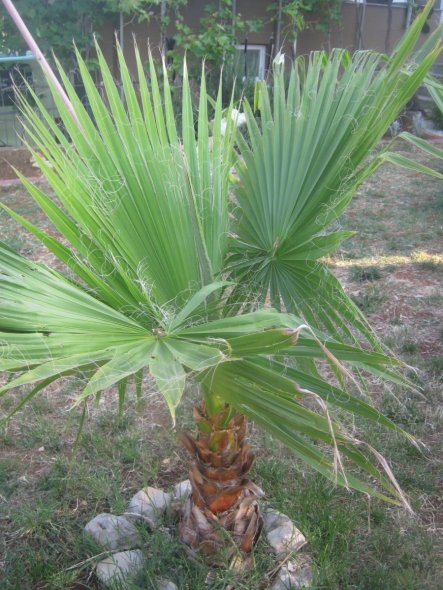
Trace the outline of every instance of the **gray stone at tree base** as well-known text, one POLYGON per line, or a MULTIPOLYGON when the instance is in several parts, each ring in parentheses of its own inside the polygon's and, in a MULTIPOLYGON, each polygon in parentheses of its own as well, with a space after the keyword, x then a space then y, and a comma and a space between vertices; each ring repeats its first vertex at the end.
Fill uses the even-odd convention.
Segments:
POLYGON ((166 579, 163 579, 158 581, 158 583, 157 590, 177 590, 177 586, 171 581, 166 579))
POLYGON ((188 479, 179 483, 174 486, 174 499, 179 502, 184 503, 188 498, 191 495, 192 491, 191 483, 189 479, 188 479))
POLYGON ((132 523, 128 521, 125 517, 102 513, 87 523, 84 529, 84 535, 90 537, 98 545, 110 550, 119 550, 128 549, 139 546, 141 542, 139 534, 137 530, 132 523))
MULTIPOLYGON (((139 533, 131 521, 138 520, 146 522, 151 528, 159 530, 163 535, 170 535, 169 530, 161 526, 161 517, 166 511, 179 513, 192 492, 190 481, 186 480, 175 485, 173 493, 168 494, 156 488, 148 487, 134 495, 124 516, 117 516, 109 514, 100 514, 88 523, 84 530, 85 535, 89 535, 97 544, 112 551, 119 551, 102 560, 96 567, 96 574, 100 583, 111 590, 129 590, 134 582, 139 584, 145 561, 145 557, 141 550, 124 550, 142 546, 139 533)), ((269 590, 300 590, 312 587, 312 570, 309 563, 309 557, 299 553, 293 560, 291 555, 300 550, 307 542, 304 536, 287 516, 276 510, 265 508, 263 512, 263 531, 275 553, 277 560, 284 561, 271 585, 269 590)), ((170 580, 161 579, 156 581, 156 590, 177 590, 177 586, 170 580)))
POLYGON ((133 517, 140 517, 154 527, 158 524, 162 515, 170 506, 172 499, 171 495, 155 488, 147 487, 135 494, 129 504, 125 516, 130 518, 133 517))
POLYGON ((311 587, 313 582, 312 570, 308 562, 304 561, 305 562, 290 561, 281 567, 277 575, 271 588, 271 590, 297 590, 311 587))
POLYGON ((289 519, 286 515, 274 509, 268 508, 262 508, 263 524, 263 529, 266 534, 273 529, 287 522, 289 519))
POLYGON ((263 527, 268 541, 279 559, 286 557, 290 553, 294 553, 300 550, 307 542, 303 534, 298 530, 290 519, 285 515, 275 510, 270 509, 263 511, 264 522, 263 527))
POLYGON ((135 550, 131 551, 125 551, 116 553, 104 559, 96 565, 96 576, 101 583, 108 588, 122 590, 128 586, 130 582, 132 582, 142 573, 144 562, 144 557, 141 550, 135 550))

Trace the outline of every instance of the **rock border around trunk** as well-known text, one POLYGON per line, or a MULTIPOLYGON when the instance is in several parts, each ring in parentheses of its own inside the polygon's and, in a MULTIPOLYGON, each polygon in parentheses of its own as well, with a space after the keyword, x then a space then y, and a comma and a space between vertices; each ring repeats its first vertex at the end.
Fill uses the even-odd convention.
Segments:
MULTIPOLYGON (((88 522, 83 531, 84 536, 90 539, 98 546, 109 551, 109 555, 95 565, 95 573, 102 586, 111 590, 123 589, 136 580, 142 573, 147 557, 142 550, 142 538, 134 523, 138 522, 151 531, 160 529, 163 517, 167 511, 178 514, 191 493, 191 485, 189 480, 185 480, 175 485, 172 493, 167 493, 160 489, 149 487, 142 489, 132 497, 124 514, 118 515, 103 513, 98 515, 88 522)), ((295 556, 308 541, 287 515, 262 505, 263 523, 263 532, 276 557, 276 573, 268 590, 286 590, 308 588, 312 586, 313 580, 309 557, 305 553, 295 556)), ((177 590, 175 583, 167 579, 157 579, 158 590, 177 590)))

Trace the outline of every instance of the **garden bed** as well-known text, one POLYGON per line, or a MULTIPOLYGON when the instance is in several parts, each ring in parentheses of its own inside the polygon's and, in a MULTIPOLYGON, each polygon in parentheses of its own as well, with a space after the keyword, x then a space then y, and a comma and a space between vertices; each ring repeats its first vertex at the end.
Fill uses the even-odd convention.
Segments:
POLYGON ((16 169, 27 177, 40 177, 39 171, 36 167, 29 152, 26 148, 0 148, 0 186, 6 184, 11 184, 4 181, 15 181, 17 177, 14 169, 16 169))

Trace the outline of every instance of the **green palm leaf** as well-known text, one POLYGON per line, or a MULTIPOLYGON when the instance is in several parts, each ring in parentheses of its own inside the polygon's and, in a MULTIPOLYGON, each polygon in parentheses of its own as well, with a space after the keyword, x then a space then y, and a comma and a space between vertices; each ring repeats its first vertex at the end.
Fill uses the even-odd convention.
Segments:
POLYGON ((242 159, 238 166, 239 181, 234 188, 237 203, 230 271, 232 277, 240 283, 239 292, 232 297, 233 302, 242 297, 245 281, 261 303, 269 295, 273 305, 304 317, 308 323, 320 326, 333 337, 354 342, 362 336, 377 347, 376 338, 360 312, 327 269, 321 257, 335 250, 349 234, 337 232, 333 225, 350 201, 360 184, 385 160, 405 165, 398 155, 386 153, 372 154, 382 136, 422 83, 426 73, 441 51, 441 30, 433 34, 426 51, 420 51, 411 59, 429 4, 389 60, 372 52, 356 52, 351 58, 344 50, 334 50, 330 56, 322 52, 313 53, 306 63, 300 58, 291 70, 289 85, 285 89, 285 73, 282 66, 275 66, 272 92, 263 81, 258 87, 259 122, 249 105, 245 107, 250 142, 238 138, 242 159))
MULTIPOLYGON (((419 163, 400 154, 387 152, 385 156, 387 160, 404 168, 423 173, 436 178, 443 179, 443 174, 439 171, 419 163)), ((443 159, 443 150, 423 139, 415 136, 407 132, 403 132, 397 138, 403 139, 429 155, 436 158, 443 159)), ((443 113, 443 84, 432 76, 428 76, 426 80, 426 87, 434 101, 436 107, 443 113)))

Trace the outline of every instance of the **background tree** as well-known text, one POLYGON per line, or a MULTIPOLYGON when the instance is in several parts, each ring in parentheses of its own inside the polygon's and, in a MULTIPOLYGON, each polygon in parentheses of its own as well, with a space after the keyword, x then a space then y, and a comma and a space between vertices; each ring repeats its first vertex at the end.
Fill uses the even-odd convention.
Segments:
POLYGON ((268 10, 274 13, 273 18, 275 22, 275 45, 276 51, 280 50, 283 40, 286 40, 292 43, 293 55, 295 58, 297 51, 297 42, 299 34, 306 29, 312 29, 323 32, 327 34, 329 50, 331 47, 330 37, 332 24, 340 22, 342 14, 342 8, 344 0, 279 0, 269 5, 268 10), (313 17, 314 12, 316 17, 314 21, 313 17))
POLYGON ((233 56, 236 50, 236 46, 242 37, 247 37, 248 33, 259 31, 263 23, 259 18, 246 20, 237 12, 235 4, 230 0, 218 0, 218 3, 210 3, 205 6, 204 15, 201 19, 198 28, 192 28, 184 22, 183 14, 178 13, 175 25, 176 29, 175 38, 179 47, 185 50, 198 61, 205 59, 213 65, 221 65, 229 56, 233 56))
MULTIPOLYGON (((78 0, 74 2, 67 0, 41 0, 37 2, 30 0, 17 0, 15 3, 16 7, 28 24, 32 34, 39 44, 43 52, 49 56, 52 50, 68 68, 74 63, 74 55, 72 49, 73 40, 84 57, 88 60, 93 43, 93 35, 105 21, 113 7, 114 0, 78 0)), ((0 40, 1 45, 0 51, 9 54, 26 52, 27 47, 2 7, 3 34, 0 40)))

